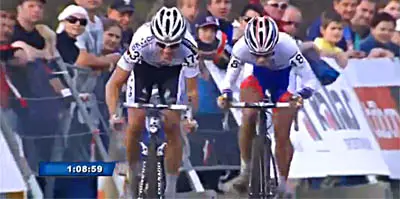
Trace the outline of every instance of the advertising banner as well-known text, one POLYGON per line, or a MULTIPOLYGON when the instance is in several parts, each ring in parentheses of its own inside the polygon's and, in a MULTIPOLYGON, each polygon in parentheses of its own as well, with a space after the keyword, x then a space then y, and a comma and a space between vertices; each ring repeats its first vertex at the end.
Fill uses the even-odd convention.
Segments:
POLYGON ((383 156, 390 171, 390 177, 394 179, 400 179, 400 118, 399 114, 400 82, 400 60, 380 59, 374 60, 355 60, 349 63, 351 64, 342 73, 354 88, 357 95, 361 103, 373 133, 377 140, 382 151, 383 156))

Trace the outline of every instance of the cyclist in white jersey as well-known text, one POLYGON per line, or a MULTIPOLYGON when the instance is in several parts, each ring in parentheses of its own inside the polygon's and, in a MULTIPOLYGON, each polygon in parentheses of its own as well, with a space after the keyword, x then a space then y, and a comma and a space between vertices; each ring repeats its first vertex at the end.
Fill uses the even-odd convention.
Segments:
MULTIPOLYGON (((119 118, 116 113, 118 98, 120 90, 123 85, 127 81, 126 103, 148 103, 150 99, 153 87, 157 86, 159 91, 161 103, 165 104, 184 103, 182 95, 185 90, 195 109, 197 109, 198 98, 196 77, 199 73, 198 61, 197 46, 192 37, 186 30, 187 24, 179 11, 176 7, 170 8, 162 7, 156 14, 150 22, 144 24, 137 30, 132 39, 129 49, 126 51, 117 64, 118 66, 106 86, 106 100, 110 115, 110 124, 118 122, 119 118)), ((166 162, 166 182, 167 186, 165 192, 166 196, 173 197, 176 191, 176 184, 182 157, 182 145, 180 137, 180 113, 172 111, 165 111, 166 118, 164 128, 167 137, 166 162)), ((136 164, 139 158, 139 146, 138 142, 144 129, 145 121, 145 112, 139 109, 128 108, 128 122, 126 130, 127 136, 127 158, 131 168, 136 173, 136 164)))
MULTIPOLYGON (((245 35, 237 41, 233 48, 231 59, 229 63, 226 76, 223 83, 223 94, 218 99, 218 103, 221 108, 226 108, 227 104, 227 100, 231 100, 231 88, 235 83, 245 63, 253 64, 253 74, 247 78, 241 83, 240 94, 240 100, 246 102, 260 102, 264 97, 264 91, 269 90, 273 102, 291 101, 294 108, 274 110, 273 118, 275 134, 276 146, 275 150, 280 178, 280 184, 278 190, 282 193, 290 193, 286 185, 290 164, 293 154, 293 148, 289 138, 290 128, 298 106, 302 104, 302 99, 310 98, 316 86, 317 80, 308 63, 300 52, 294 39, 286 33, 279 32, 276 24, 273 19, 266 17, 255 17, 249 21, 245 29, 245 35), (297 75, 301 80, 301 89, 296 93, 296 79, 297 75)), ((240 127, 240 134, 239 143, 241 155, 241 172, 239 176, 227 184, 234 190, 240 192, 246 190, 248 185, 251 155, 251 143, 254 136, 257 115, 257 111, 253 109, 243 109, 242 124, 240 127)))

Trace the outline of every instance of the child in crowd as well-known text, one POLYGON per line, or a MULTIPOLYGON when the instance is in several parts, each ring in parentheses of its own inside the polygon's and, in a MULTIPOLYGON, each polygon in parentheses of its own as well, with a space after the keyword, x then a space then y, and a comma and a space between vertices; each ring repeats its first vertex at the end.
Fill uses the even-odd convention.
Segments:
POLYGON ((374 57, 390 57, 399 56, 399 46, 395 45, 392 41, 392 37, 393 37, 396 24, 396 20, 388 13, 382 12, 374 16, 371 23, 371 28, 370 35, 366 38, 360 43, 360 49, 368 53, 373 53, 377 50, 384 52, 377 54, 379 55, 374 57))
POLYGON ((220 69, 226 69, 229 61, 230 55, 230 48, 227 43, 228 42, 227 37, 223 32, 219 30, 218 25, 217 19, 212 16, 199 16, 196 21, 195 25, 196 31, 196 41, 198 45, 199 52, 201 76, 199 79, 198 87, 199 89, 199 107, 203 107, 199 113, 219 113, 220 111, 217 105, 215 100, 208 100, 211 99, 215 99, 220 93, 210 73, 205 65, 204 60, 208 60, 213 61, 214 65, 220 69))
POLYGON ((324 12, 322 15, 322 20, 321 24, 320 29, 322 36, 315 39, 314 42, 320 51, 322 56, 331 57, 335 59, 339 66, 344 67, 347 65, 348 57, 344 51, 340 48, 335 45, 340 41, 343 36, 344 23, 340 15, 336 13, 332 12, 333 13, 324 12))
POLYGON ((228 63, 230 58, 230 54, 231 48, 227 43, 227 36, 221 31, 219 31, 218 26, 217 19, 212 16, 199 17, 199 18, 196 24, 196 40, 198 44, 199 51, 199 55, 201 59, 209 60, 213 60, 216 66, 222 69, 226 69, 228 63))

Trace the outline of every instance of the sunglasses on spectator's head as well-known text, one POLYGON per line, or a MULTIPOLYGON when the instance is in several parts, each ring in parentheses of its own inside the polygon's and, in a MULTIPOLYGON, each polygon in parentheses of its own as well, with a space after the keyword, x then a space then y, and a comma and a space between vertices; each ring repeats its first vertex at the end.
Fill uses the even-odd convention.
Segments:
POLYGON ((88 22, 87 23, 87 19, 74 17, 75 16, 71 16, 65 19, 65 20, 69 22, 70 23, 75 24, 78 20, 79 22, 79 24, 83 26, 86 26, 88 22))
POLYGON ((156 43, 158 47, 160 47, 162 49, 168 48, 173 49, 175 49, 179 47, 180 46, 180 42, 177 42, 169 44, 164 43, 157 41, 156 43))
POLYGON ((275 8, 277 8, 281 10, 283 10, 287 9, 288 5, 287 3, 283 2, 276 3, 272 2, 269 2, 266 4, 275 8))

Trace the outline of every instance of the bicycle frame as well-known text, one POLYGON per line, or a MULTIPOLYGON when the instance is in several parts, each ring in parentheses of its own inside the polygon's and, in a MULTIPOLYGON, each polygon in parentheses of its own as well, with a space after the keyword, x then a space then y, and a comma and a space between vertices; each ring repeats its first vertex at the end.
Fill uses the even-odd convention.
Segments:
MULTIPOLYGON (((274 188, 278 185, 277 172, 275 161, 271 148, 272 142, 268 132, 270 128, 266 126, 266 122, 268 118, 266 115, 268 109, 277 108, 290 108, 290 102, 280 102, 276 103, 264 102, 249 103, 243 102, 233 102, 229 104, 231 108, 246 108, 257 109, 259 110, 256 125, 256 134, 253 140, 253 147, 252 151, 256 151, 254 148, 256 144, 258 147, 265 147, 268 152, 263 151, 262 158, 257 157, 255 160, 259 161, 259 166, 255 167, 252 164, 252 171, 254 168, 259 169, 261 178, 256 176, 253 180, 251 174, 249 188, 249 198, 270 198, 274 196, 275 192, 274 188), (274 174, 274 180, 275 181, 271 182, 270 168, 271 164, 270 160, 272 163, 274 174), (259 192, 253 192, 252 186, 257 187, 253 189, 259 190, 259 192), (259 183, 258 185, 252 185, 252 182, 259 183), (262 142, 262 145, 258 145, 262 142)), ((298 129, 297 124, 297 114, 295 120, 295 129, 298 129)), ((258 149, 257 152, 252 152, 252 154, 259 152, 258 149)))
MULTIPOLYGON (((124 104, 125 107, 132 108, 146 109, 145 127, 144 138, 140 143, 141 149, 141 154, 143 158, 140 181, 139 182, 138 198, 143 198, 145 190, 149 190, 149 186, 155 186, 151 185, 147 182, 147 186, 145 186, 147 167, 149 153, 149 149, 154 143, 157 149, 156 152, 156 157, 157 187, 157 195, 161 197, 163 195, 162 184, 163 177, 164 175, 163 170, 163 166, 164 150, 167 144, 164 140, 165 135, 163 129, 163 115, 161 111, 166 109, 175 111, 186 112, 191 116, 192 107, 185 105, 174 105, 152 104, 146 104, 136 103, 131 105, 124 104)), ((146 180, 149 181, 149 179, 146 180)))

